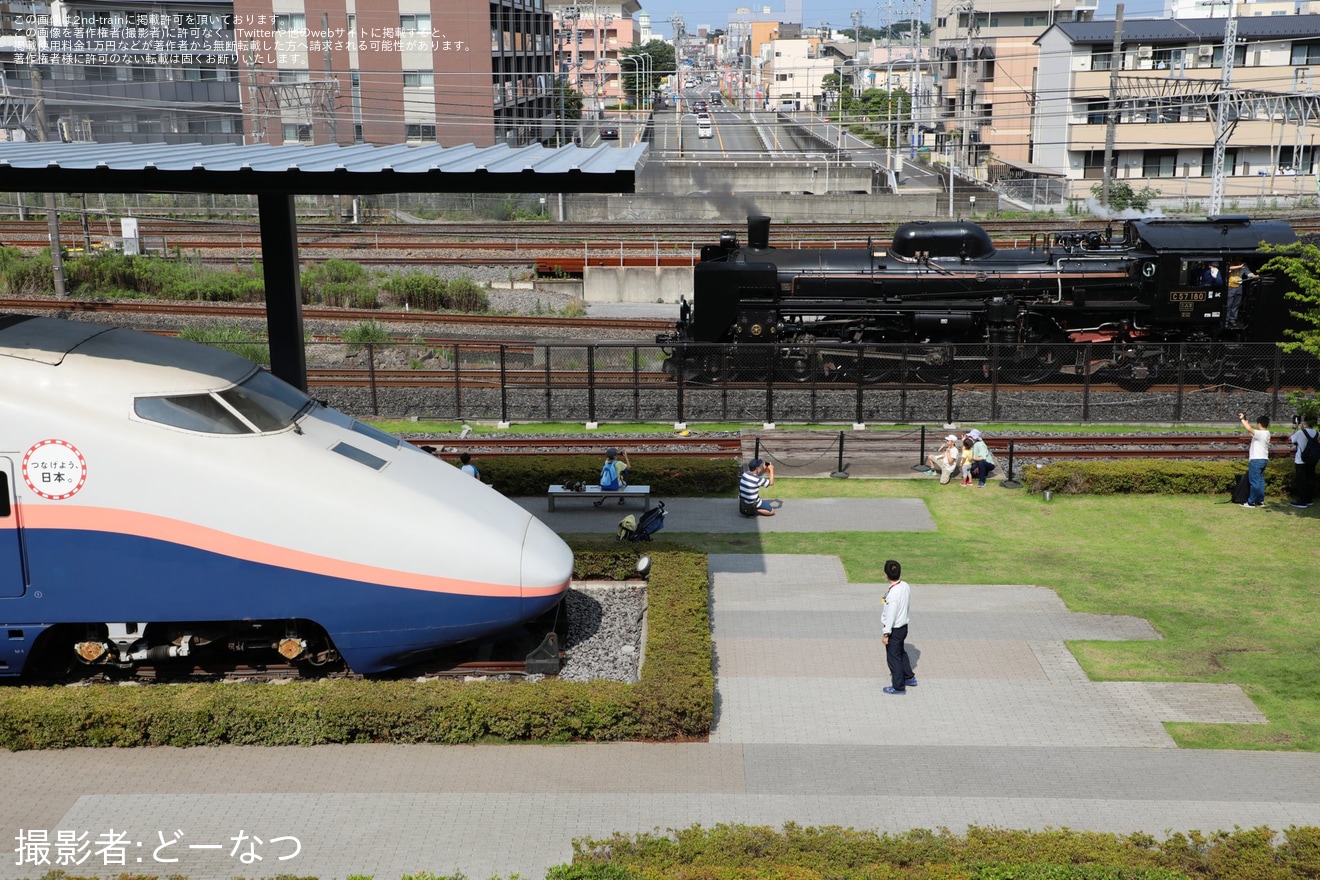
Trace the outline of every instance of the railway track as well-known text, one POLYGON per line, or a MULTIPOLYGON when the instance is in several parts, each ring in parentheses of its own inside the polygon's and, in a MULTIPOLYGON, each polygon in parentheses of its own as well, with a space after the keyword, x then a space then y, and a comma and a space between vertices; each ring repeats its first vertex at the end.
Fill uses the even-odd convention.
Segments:
MULTIPOLYGON (((305 307, 302 311, 304 319, 352 323, 370 321, 437 326, 570 330, 589 334, 594 331, 635 331, 642 335, 672 330, 674 322, 657 319, 626 319, 445 313, 410 311, 305 307)), ((202 303, 166 303, 125 300, 69 300, 0 298, 0 312, 25 311, 80 313, 164 315, 174 317, 243 318, 265 321, 265 304, 202 303)))

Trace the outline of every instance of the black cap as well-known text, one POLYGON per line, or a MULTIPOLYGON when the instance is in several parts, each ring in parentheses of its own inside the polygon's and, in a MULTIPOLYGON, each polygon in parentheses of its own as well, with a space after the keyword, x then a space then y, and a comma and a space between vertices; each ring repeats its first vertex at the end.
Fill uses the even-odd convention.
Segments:
POLYGON ((616 457, 620 451, 614 447, 610 447, 605 452, 606 456, 611 459, 616 457))

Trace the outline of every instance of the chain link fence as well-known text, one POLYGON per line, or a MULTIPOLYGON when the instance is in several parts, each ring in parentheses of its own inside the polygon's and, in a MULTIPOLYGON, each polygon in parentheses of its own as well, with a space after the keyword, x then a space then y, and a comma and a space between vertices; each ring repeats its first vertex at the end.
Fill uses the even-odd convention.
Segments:
POLYGON ((1273 344, 1155 344, 1136 341, 1038 345, 670 345, 601 343, 455 343, 433 346, 418 341, 393 343, 308 343, 309 382, 313 395, 355 415, 447 420, 598 422, 643 421, 651 422, 942 423, 999 421, 1055 423, 1231 422, 1239 411, 1290 419, 1289 391, 1314 389, 1320 376, 1320 361, 1307 354, 1286 354, 1273 344))

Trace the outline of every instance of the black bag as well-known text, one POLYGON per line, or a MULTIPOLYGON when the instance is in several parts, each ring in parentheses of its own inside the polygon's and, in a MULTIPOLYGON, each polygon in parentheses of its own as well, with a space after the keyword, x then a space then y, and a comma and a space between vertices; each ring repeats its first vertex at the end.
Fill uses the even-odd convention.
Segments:
POLYGON ((1242 474, 1237 476, 1232 490, 1231 503, 1240 505, 1246 503, 1250 496, 1250 484, 1248 474, 1242 474))
POLYGON ((1309 465, 1314 465, 1320 462, 1320 436, 1313 437, 1304 431, 1302 431, 1305 442, 1300 455, 1302 462, 1309 465))

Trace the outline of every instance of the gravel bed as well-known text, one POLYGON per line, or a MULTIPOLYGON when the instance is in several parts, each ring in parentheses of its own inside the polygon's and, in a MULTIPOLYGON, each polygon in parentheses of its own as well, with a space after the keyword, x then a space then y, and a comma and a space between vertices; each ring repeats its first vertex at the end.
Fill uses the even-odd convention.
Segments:
POLYGON ((607 584, 575 583, 566 596, 567 634, 563 649, 565 657, 559 676, 562 680, 583 681, 598 679, 635 682, 639 680, 642 651, 644 647, 646 588, 643 583, 607 584))

